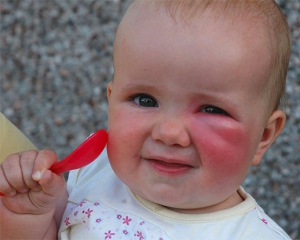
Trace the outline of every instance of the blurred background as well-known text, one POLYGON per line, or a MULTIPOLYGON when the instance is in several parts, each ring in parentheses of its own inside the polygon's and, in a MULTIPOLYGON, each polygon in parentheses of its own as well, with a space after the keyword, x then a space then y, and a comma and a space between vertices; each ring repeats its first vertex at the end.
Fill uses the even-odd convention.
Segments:
MULTIPOLYGON (((101 128, 107 128, 107 112, 106 85, 111 80, 113 72, 112 56, 114 35, 120 20, 130 0, 1 0, 0 5, 1 18, 0 23, 0 48, 1 52, 0 65, 0 111, 22 131, 38 148, 43 149, 47 148, 55 150, 60 158, 65 157, 83 141, 91 133, 101 128)), ((252 194, 257 201, 272 218, 294 239, 300 239, 300 87, 300 0, 277 0, 280 6, 286 16, 291 29, 293 41, 293 51, 290 63, 287 81, 287 105, 285 109, 287 116, 287 124, 282 134, 265 156, 263 161, 258 167, 253 167, 243 185, 246 190, 252 194)))

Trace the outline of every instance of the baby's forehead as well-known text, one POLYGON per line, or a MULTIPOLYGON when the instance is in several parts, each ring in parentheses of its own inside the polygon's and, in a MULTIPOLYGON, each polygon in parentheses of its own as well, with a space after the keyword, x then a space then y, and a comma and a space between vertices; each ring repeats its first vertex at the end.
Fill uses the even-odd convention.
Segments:
MULTIPOLYGON (((274 2, 271 0, 146 0, 135 0, 132 5, 133 15, 144 18, 143 12, 151 11, 151 18, 158 18, 163 15, 168 16, 175 21, 174 28, 179 23, 193 28, 190 29, 197 29, 199 24, 204 22, 207 23, 207 27, 218 28, 218 27, 227 28, 230 30, 235 29, 240 34, 244 35, 246 38, 255 40, 256 42, 264 38, 263 42, 267 41, 271 51, 271 47, 273 40, 273 33, 269 26, 269 18, 268 14, 271 16, 270 12, 272 12, 269 6, 274 2)), ((136 27, 136 21, 139 20, 135 18, 131 23, 128 27, 136 27)), ((161 22, 165 22, 163 18, 161 18, 161 22)))
POLYGON ((244 35, 246 38, 251 39, 255 42, 262 40, 264 42, 269 42, 266 46, 269 50, 270 55, 273 55, 275 51, 277 38, 275 33, 278 22, 278 8, 273 0, 146 0, 134 0, 133 3, 136 7, 137 12, 150 10, 153 18, 157 18, 161 14, 165 14, 174 20, 175 23, 184 24, 188 26, 195 26, 196 29, 199 23, 204 21, 210 23, 206 26, 211 27, 220 26, 229 30, 235 29, 240 34, 244 35))

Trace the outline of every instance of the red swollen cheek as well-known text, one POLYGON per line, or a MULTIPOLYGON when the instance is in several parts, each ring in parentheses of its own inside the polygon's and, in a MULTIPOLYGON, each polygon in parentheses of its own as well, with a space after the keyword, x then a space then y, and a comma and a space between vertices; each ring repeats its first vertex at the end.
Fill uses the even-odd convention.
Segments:
POLYGON ((232 121, 227 121, 222 119, 218 119, 221 121, 217 121, 214 119, 208 118, 207 120, 201 121, 197 128, 194 132, 196 141, 195 141, 201 155, 201 159, 203 167, 209 167, 215 170, 216 174, 233 174, 241 169, 245 164, 245 158, 247 158, 247 154, 249 151, 249 141, 245 132, 242 128, 240 124, 232 121))

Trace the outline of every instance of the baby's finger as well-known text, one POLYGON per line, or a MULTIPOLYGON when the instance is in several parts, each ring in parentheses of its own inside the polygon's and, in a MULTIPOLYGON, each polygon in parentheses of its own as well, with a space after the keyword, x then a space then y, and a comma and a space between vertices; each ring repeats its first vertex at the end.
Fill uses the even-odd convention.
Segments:
POLYGON ((22 172, 20 164, 20 154, 13 154, 9 156, 8 156, 4 162, 2 163, 2 167, 3 173, 7 181, 10 185, 12 188, 21 193, 24 193, 28 191, 28 188, 25 183, 23 179, 22 172))
POLYGON ((0 192, 4 194, 4 195, 11 196, 11 197, 15 195, 16 194, 16 190, 9 184, 6 178, 3 170, 2 165, 0 165, 0 192))
POLYGON ((35 181, 39 181, 41 178, 44 172, 50 168, 53 164, 54 163, 58 161, 58 159, 56 153, 50 150, 43 150, 39 152, 36 158, 36 159, 33 170, 33 174, 32 176, 35 181))
POLYGON ((43 190, 48 196, 59 197, 65 187, 65 181, 62 173, 58 175, 54 173, 49 170, 48 170, 46 171, 45 171, 40 181, 39 182, 42 187, 43 190))
POLYGON ((23 177, 23 179, 27 187, 34 191, 39 191, 41 188, 38 182, 33 180, 32 176, 33 172, 33 170, 37 156, 38 156, 38 151, 36 150, 32 150, 28 151, 21 153, 20 159, 20 163, 23 177))

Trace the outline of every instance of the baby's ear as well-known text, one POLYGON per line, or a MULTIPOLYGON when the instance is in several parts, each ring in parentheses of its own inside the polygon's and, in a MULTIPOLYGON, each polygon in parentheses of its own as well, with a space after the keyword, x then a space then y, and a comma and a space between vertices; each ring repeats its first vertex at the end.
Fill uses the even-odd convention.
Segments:
POLYGON ((107 99, 109 100, 111 93, 113 85, 113 82, 109 82, 107 86, 107 99))
POLYGON ((258 165, 260 162, 262 158, 265 153, 275 140, 281 132, 283 129, 285 124, 286 118, 286 116, 284 112, 280 110, 276 110, 270 116, 265 128, 260 142, 255 156, 253 160, 252 165, 258 165))

